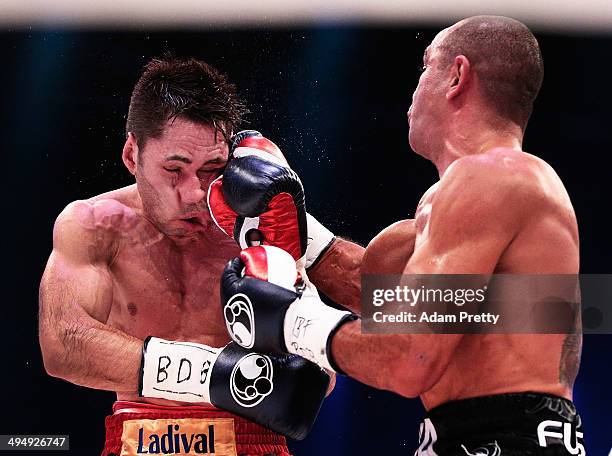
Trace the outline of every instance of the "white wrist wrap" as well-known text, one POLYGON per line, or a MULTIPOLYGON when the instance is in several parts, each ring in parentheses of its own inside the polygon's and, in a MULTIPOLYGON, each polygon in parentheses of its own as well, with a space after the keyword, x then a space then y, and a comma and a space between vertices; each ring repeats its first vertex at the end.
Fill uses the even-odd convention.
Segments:
POLYGON ((169 341, 153 337, 149 337, 145 342, 141 371, 141 396, 159 398, 187 402, 210 402, 209 389, 211 370, 221 350, 206 345, 188 342, 169 341))
POLYGON ((335 238, 334 234, 319 222, 311 215, 308 213, 306 214, 307 220, 307 225, 308 239, 305 257, 305 268, 311 267, 317 260, 321 254, 325 251, 335 238))
POLYGON ((319 299, 316 289, 308 287, 302 296, 288 307, 284 320, 284 340, 288 351, 307 359, 330 371, 336 371, 331 364, 328 349, 330 335, 345 318, 352 314, 347 311, 342 311, 328 306, 319 299))

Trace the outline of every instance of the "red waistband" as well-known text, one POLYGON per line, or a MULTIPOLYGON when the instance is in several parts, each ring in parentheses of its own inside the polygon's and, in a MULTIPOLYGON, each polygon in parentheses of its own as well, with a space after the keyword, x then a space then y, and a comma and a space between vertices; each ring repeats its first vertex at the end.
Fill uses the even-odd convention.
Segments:
POLYGON ((113 415, 107 418, 107 427, 122 426, 123 421, 134 419, 170 419, 193 418, 232 418, 234 421, 235 432, 238 437, 257 436, 256 441, 267 441, 277 443, 285 443, 284 437, 269 429, 226 411, 217 408, 211 405, 168 406, 137 402, 123 401, 116 401, 113 405, 113 415))
POLYGON ((124 413, 133 411, 134 413, 157 412, 169 412, 173 414, 180 414, 186 412, 197 412, 201 411, 206 412, 214 412, 216 411, 225 414, 230 414, 217 408, 210 404, 202 404, 182 406, 169 406, 153 404, 143 402, 123 401, 119 400, 114 402, 112 409, 114 414, 119 412, 124 413))

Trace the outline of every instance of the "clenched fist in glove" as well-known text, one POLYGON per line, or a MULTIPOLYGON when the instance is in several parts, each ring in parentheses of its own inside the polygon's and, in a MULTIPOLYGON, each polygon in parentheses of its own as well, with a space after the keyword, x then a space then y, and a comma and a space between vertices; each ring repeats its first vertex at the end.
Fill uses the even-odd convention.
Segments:
POLYGON ((242 251, 240 256, 229 262, 222 275, 221 288, 221 302, 228 331, 233 340, 243 347, 278 354, 297 354, 329 370, 338 371, 331 355, 330 345, 333 335, 341 325, 356 318, 355 314, 333 308, 322 302, 313 286, 302 278, 289 254, 272 246, 256 246, 242 251))
POLYGON ((213 220, 227 235, 233 237, 242 248, 259 245, 270 245, 278 247, 289 253, 295 261, 302 260, 305 268, 311 267, 333 242, 334 235, 309 214, 306 213, 304 190, 298 175, 290 168, 279 148, 271 141, 255 130, 244 130, 235 135, 230 150, 231 158, 222 176, 212 183, 208 192, 208 204, 213 220))

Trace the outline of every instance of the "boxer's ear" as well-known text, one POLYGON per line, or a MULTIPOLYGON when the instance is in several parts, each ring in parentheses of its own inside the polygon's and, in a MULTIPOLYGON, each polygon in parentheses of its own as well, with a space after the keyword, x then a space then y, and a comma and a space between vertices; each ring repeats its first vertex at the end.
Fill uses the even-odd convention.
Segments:
POLYGON ((135 176, 138 157, 139 148, 134 135, 130 132, 129 132, 125 143, 123 148, 122 155, 122 159, 125 165, 128 169, 131 174, 135 176))
POLYGON ((466 91, 472 76, 472 71, 471 64, 465 55, 460 55, 455 57, 450 69, 450 85, 446 93, 447 100, 451 100, 466 91))

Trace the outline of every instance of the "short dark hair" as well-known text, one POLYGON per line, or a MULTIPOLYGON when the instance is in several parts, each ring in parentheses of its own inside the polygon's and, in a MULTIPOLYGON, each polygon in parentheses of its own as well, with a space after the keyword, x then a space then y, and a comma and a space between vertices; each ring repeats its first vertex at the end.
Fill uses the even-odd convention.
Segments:
POLYGON ((126 125, 126 134, 130 132, 134 135, 139 146, 143 149, 148 139, 161 137, 167 121, 180 116, 194 122, 213 125, 229 140, 229 135, 248 111, 245 105, 238 96, 234 85, 228 81, 227 76, 208 64, 195 58, 183 59, 170 55, 166 55, 160 58, 155 58, 145 65, 143 71, 132 92, 126 125))
POLYGON ((449 65, 458 54, 466 56, 482 82, 485 94, 494 109, 502 116, 525 126, 531 114, 534 101, 541 87, 543 76, 543 62, 538 42, 530 30, 522 23, 510 18, 499 16, 473 16, 462 21, 445 36, 440 46, 443 51, 443 58, 449 65))

